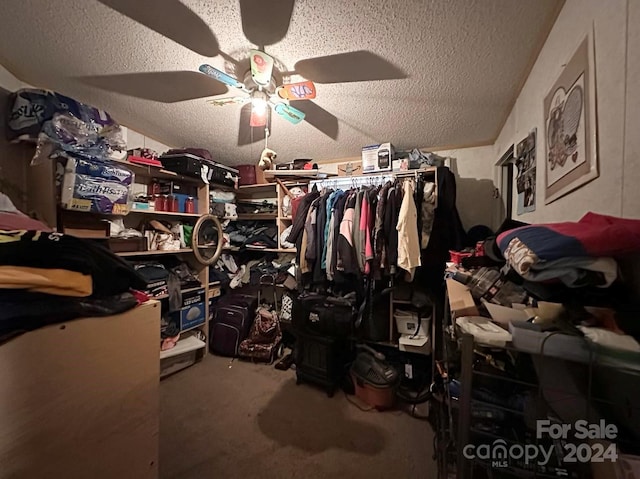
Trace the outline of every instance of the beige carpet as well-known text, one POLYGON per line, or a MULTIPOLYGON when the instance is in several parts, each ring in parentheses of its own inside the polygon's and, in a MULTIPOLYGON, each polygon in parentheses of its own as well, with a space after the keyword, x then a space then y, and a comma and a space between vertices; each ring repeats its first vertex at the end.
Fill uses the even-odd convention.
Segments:
POLYGON ((294 370, 279 371, 270 366, 248 363, 209 355, 205 360, 162 381, 160 385, 161 406, 160 429, 160 478, 165 479, 250 479, 313 478, 412 479, 436 478, 436 468, 432 458, 433 431, 427 422, 416 419, 401 411, 365 412, 348 402, 341 390, 331 399, 322 390, 307 384, 296 386, 294 370))

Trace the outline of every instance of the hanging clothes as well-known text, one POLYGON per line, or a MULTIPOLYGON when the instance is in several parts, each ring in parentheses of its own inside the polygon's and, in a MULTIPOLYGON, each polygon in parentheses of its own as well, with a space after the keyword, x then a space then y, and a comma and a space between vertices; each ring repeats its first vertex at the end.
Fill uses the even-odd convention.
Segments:
POLYGON ((357 199, 357 194, 352 193, 347 200, 343 217, 340 226, 338 241, 338 248, 336 270, 349 274, 358 272, 357 260, 355 256, 354 239, 352 235, 355 212, 355 206, 357 199))
POLYGON ((369 205, 368 194, 367 190, 362 190, 362 198, 359 221, 358 228, 358 244, 356 245, 358 266, 361 272, 365 272, 366 268, 366 246, 369 240, 368 235, 369 205))
POLYGON ((400 207, 402 200, 402 190, 399 184, 397 183, 388 189, 385 212, 384 229, 384 234, 387 239, 387 252, 385 268, 388 270, 389 274, 395 274, 398 260, 398 234, 397 227, 400 207))
POLYGON ((329 231, 329 238, 327 250, 326 265, 326 271, 327 277, 330 281, 333 280, 336 270, 339 231, 341 222, 344 214, 344 208, 348 194, 341 190, 340 189, 339 194, 334 202, 329 231))
POLYGON ((412 281, 415 273, 415 269, 421 265, 420 246, 417 223, 417 211, 414 198, 414 182, 406 179, 403 183, 403 198, 400 209, 399 216, 396 228, 398 232, 398 253, 397 266, 408 272, 408 280, 412 281))
POLYGON ((428 245, 435 215, 436 199, 436 191, 435 184, 431 182, 425 182, 423 188, 422 200, 419 204, 421 209, 421 220, 419 225, 420 231, 420 249, 426 249, 428 245))
POLYGON ((307 241, 307 245, 305 253, 305 258, 308 265, 308 272, 311 271, 315 262, 317 249, 316 244, 316 234, 317 212, 317 208, 320 200, 318 196, 312 203, 309 209, 304 228, 306 233, 307 241))
POLYGON ((388 191, 392 184, 388 181, 377 193, 377 201, 375 219, 373 238, 374 257, 373 262, 373 271, 376 279, 381 279, 382 273, 386 259, 386 248, 387 240, 384 228, 385 210, 387 202, 388 191))

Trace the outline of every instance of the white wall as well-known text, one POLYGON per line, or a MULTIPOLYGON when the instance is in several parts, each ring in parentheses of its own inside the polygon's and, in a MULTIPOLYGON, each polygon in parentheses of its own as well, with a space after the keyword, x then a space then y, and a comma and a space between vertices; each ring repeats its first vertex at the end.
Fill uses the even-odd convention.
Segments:
POLYGON ((21 144, 11 144, 6 140, 5 131, 6 114, 8 107, 9 94, 16 90, 27 86, 0 65, 0 190, 9 196, 17 208, 25 210, 27 205, 26 198, 26 181, 28 165, 33 155, 33 147, 21 144))
POLYGON ((534 126, 538 130, 537 153, 538 176, 537 181, 537 204, 535 212, 513 217, 528 222, 543 222, 576 220, 589 211, 619 216, 640 217, 640 167, 637 160, 640 149, 640 101, 637 97, 640 92, 640 9, 638 0, 567 0, 523 88, 507 121, 494 146, 497 158, 510 144, 520 142, 534 126), (584 37, 593 28, 595 32, 595 66, 599 147, 599 178, 548 205, 544 205, 544 144, 542 136, 544 130, 543 99, 584 37), (631 30, 627 36, 627 8, 629 4, 634 20, 628 19, 631 30), (628 77, 626 66, 627 58, 631 59, 628 77), (625 145, 625 131, 628 139, 625 145))
POLYGON ((622 209, 622 216, 640 218, 640 0, 629 0, 629 8, 627 46, 626 105, 625 130, 624 161, 622 175, 623 180, 622 209))
POLYGON ((451 158, 451 169, 456 176, 457 193, 456 200, 456 205, 465 230, 475 225, 482 224, 494 228, 504 219, 501 215, 498 208, 500 201, 494 198, 495 185, 494 180, 494 165, 498 158, 493 145, 487 146, 450 150, 436 151, 438 155, 451 158))
POLYGON ((172 147, 144 135, 132 129, 122 126, 122 132, 128 149, 141 148, 149 148, 155 151, 160 155, 172 147))

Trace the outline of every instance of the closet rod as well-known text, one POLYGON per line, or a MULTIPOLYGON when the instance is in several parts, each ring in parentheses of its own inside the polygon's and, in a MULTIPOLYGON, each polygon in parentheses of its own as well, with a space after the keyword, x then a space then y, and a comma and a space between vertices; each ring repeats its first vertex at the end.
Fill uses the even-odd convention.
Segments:
POLYGON ((335 189, 342 188, 356 188, 362 186, 370 186, 381 185, 388 181, 393 181, 399 178, 405 178, 416 177, 425 173, 436 173, 436 167, 430 167, 426 168, 377 174, 369 174, 354 176, 335 177, 310 181, 310 186, 316 185, 320 188, 325 187, 330 187, 335 189))

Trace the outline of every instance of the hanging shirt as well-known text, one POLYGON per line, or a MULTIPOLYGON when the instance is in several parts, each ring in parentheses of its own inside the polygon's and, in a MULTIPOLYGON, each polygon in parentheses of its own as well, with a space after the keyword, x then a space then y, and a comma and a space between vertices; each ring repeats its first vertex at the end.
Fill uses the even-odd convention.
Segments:
POLYGON ((391 186, 391 182, 387 182, 377 193, 378 197, 377 200, 373 238, 374 255, 373 268, 376 279, 380 279, 382 274, 386 257, 386 241, 384 226, 385 213, 387 200, 388 191, 391 186))
POLYGON ((421 232, 420 239, 421 243, 420 245, 421 249, 427 248, 431 233, 435 216, 436 194, 435 183, 428 182, 424 184, 422 203, 420 205, 422 210, 421 219, 421 232))
POLYGON ((412 281, 417 267, 421 265, 420 246, 417 224, 417 212, 414 197, 414 184, 412 180, 405 180, 403 186, 404 195, 400 209, 397 226, 398 238, 398 266, 409 273, 408 281, 412 281))
POLYGON ((355 257, 355 249, 353 243, 353 236, 352 236, 356 199, 356 195, 354 194, 349 196, 346 204, 346 208, 340 226, 338 241, 337 264, 335 269, 349 273, 353 273, 357 272, 357 261, 355 257))
POLYGON ((402 189, 398 183, 389 189, 387 195, 387 202, 385 210, 384 229, 384 234, 387 242, 386 247, 386 259, 385 266, 388 270, 390 274, 394 274, 396 270, 398 255, 398 233, 397 228, 399 212, 402 199, 402 189))
POLYGON ((326 263, 326 272, 328 280, 333 280, 333 274, 335 271, 335 255, 334 253, 337 247, 336 237, 333 232, 336 231, 336 222, 339 226, 342 218, 342 213, 339 209, 344 203, 340 200, 345 196, 345 192, 341 190, 337 190, 333 197, 331 212, 328 228, 328 232, 326 244, 326 253, 325 257, 326 263))

